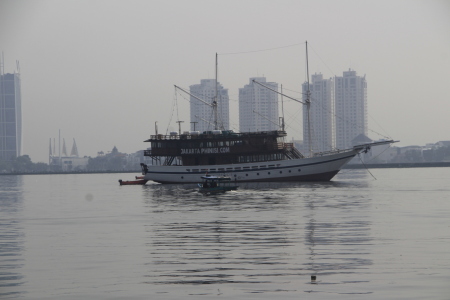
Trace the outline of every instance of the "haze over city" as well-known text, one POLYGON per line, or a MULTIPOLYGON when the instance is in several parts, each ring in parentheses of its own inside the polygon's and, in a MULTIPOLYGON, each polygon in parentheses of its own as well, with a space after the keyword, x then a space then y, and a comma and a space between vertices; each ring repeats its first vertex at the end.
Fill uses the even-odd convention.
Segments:
MULTIPOLYGON (((177 95, 178 112, 174 110, 174 84, 187 89, 202 79, 215 78, 215 52, 219 60, 219 82, 229 91, 231 129, 238 129, 238 89, 248 83, 250 77, 265 76, 267 80, 282 84, 291 96, 300 98, 301 85, 306 79, 304 42, 308 41, 310 75, 320 71, 325 78, 340 76, 349 68, 366 77, 368 90, 369 138, 378 139, 387 136, 400 141, 396 146, 419 145, 450 139, 448 115, 450 108, 448 81, 450 73, 450 1, 197 1, 0 1, 0 49, 3 53, 5 74, 17 71, 16 60, 20 62, 22 93, 23 147, 22 154, 28 154, 33 161, 48 161, 49 138, 58 138, 59 129, 69 146, 75 137, 80 155, 95 156, 98 151, 109 151, 115 146, 122 152, 131 153, 149 147, 142 141, 155 132, 154 125, 157 120, 160 133, 178 129, 177 119, 184 121, 181 130, 189 130, 189 104, 187 96, 177 95)), ((302 139, 302 107, 298 103, 285 99, 285 114, 289 138, 302 139)))

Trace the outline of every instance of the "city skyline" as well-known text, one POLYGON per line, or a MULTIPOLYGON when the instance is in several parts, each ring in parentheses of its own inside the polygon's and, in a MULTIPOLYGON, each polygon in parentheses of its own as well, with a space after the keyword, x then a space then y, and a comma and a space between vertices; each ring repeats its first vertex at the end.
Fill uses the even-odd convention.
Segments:
MULTIPOLYGON (((0 49, 4 54, 4 73, 13 73, 16 59, 21 63, 23 134, 22 154, 29 154, 33 161, 48 161, 48 138, 57 135, 59 128, 66 136, 75 137, 80 147, 80 155, 95 156, 99 150, 112 149, 114 145, 129 154, 148 146, 143 142, 154 131, 154 123, 158 122, 159 132, 178 131, 178 124, 171 121, 174 84, 186 89, 200 78, 213 78, 215 73, 215 53, 218 53, 218 81, 229 90, 230 108, 230 130, 238 127, 238 89, 252 77, 265 77, 283 86, 284 93, 301 100, 301 85, 305 80, 305 40, 309 41, 309 74, 320 73, 333 77, 350 68, 366 75, 368 85, 368 125, 370 138, 374 131, 401 141, 396 146, 419 145, 450 139, 447 128, 450 103, 446 86, 450 73, 450 4, 446 1, 322 1, 259 1, 257 6, 251 1, 206 2, 194 0, 189 2, 105 1, 55 1, 51 0, 27 1, 0 0, 0 49)), ((284 107, 288 139, 303 139, 302 120, 302 105, 285 98, 284 107)), ((179 100, 180 120, 189 120, 189 101, 179 100)), ((182 124, 182 131, 191 127, 187 122, 182 124)))

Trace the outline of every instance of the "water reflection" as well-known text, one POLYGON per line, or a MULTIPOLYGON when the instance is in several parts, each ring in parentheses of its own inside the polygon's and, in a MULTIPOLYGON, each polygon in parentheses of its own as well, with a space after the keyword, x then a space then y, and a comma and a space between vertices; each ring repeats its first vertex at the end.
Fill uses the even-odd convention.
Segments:
POLYGON ((173 285, 222 284, 232 283, 246 286, 247 291, 253 293, 282 291, 279 286, 315 274, 321 276, 344 272, 353 273, 372 264, 368 256, 367 245, 371 243, 370 230, 371 223, 365 212, 371 204, 363 188, 366 183, 353 180, 341 180, 321 183, 242 183, 237 191, 219 195, 207 196, 198 193, 195 185, 161 185, 153 184, 143 187, 143 198, 152 222, 144 228, 149 233, 148 247, 151 259, 147 264, 150 268, 144 282, 161 286, 173 285), (348 195, 348 189, 361 191, 348 195))
MULTIPOLYGON (((153 208, 153 212, 182 211, 206 211, 210 210, 231 211, 237 210, 241 211, 246 210, 271 210, 273 205, 287 205, 289 201, 286 196, 279 192, 285 189, 282 184, 272 185, 271 184, 256 184, 256 188, 250 184, 241 185, 238 191, 231 191, 223 194, 211 195, 206 195, 199 193, 196 185, 171 184, 163 185, 155 184, 145 186, 143 190, 143 196, 149 207, 153 208)), ((290 187, 295 188, 292 184, 290 187)))
MULTIPOLYGON (((330 275, 345 274, 346 276, 360 272, 363 269, 368 269, 372 264, 370 249, 373 243, 373 238, 370 233, 371 223, 367 213, 370 209, 370 198, 363 193, 356 193, 351 197, 339 195, 329 198, 316 195, 305 200, 305 218, 307 222, 305 229, 305 244, 309 252, 308 261, 303 264, 311 271, 311 275, 316 275, 319 281, 311 283, 329 284, 365 282, 363 281, 345 281, 333 282, 328 279, 330 275)), ((373 292, 369 291, 359 292, 346 291, 346 294, 369 294, 373 292)), ((314 292, 318 292, 318 286, 314 292)))
MULTIPOLYGON (((356 174, 348 172, 338 176, 342 180, 338 180, 325 182, 264 182, 238 183, 239 187, 237 191, 230 192, 232 195, 241 194, 252 190, 260 192, 265 192, 270 190, 283 192, 290 189, 317 189, 340 188, 368 187, 367 181, 362 179, 368 176, 360 170, 356 170, 361 173, 356 174), (361 181, 357 182, 353 179, 360 179, 361 181)), ((198 189, 197 184, 153 184, 151 183, 143 186, 144 194, 147 198, 152 197, 156 199, 161 197, 168 196, 179 198, 190 198, 198 193, 198 189)))
MULTIPOLYGON (((181 185, 149 185, 145 191, 147 208, 152 219, 151 225, 146 225, 146 230, 149 234, 148 246, 150 250, 149 272, 144 282, 161 286, 174 285, 214 285, 231 284, 250 285, 269 284, 281 279, 286 273, 280 266, 289 266, 291 257, 285 254, 295 247, 297 237, 289 235, 293 231, 286 226, 286 220, 280 219, 276 212, 290 210, 290 200, 278 192, 269 192, 274 188, 268 185, 265 192, 243 188, 238 191, 212 196, 200 195, 195 188, 181 185)), ((211 291, 203 291, 204 295, 214 295, 218 290, 211 287, 211 291)), ((249 288, 252 292, 256 290, 249 288)))
POLYGON ((10 288, 24 284, 24 278, 19 271, 23 264, 22 254, 24 246, 24 237, 23 230, 19 215, 22 209, 23 201, 22 189, 23 181, 23 176, 10 176, 2 175, 0 178, 0 298, 5 297, 19 297, 21 293, 10 288))
POLYGON ((148 229, 152 231, 152 248, 153 260, 151 264, 161 268, 157 274, 149 275, 153 283, 162 284, 176 284, 247 283, 257 283, 268 282, 268 280, 256 279, 254 273, 255 265, 274 265, 288 264, 287 258, 280 257, 279 248, 287 247, 292 245, 280 228, 281 222, 277 221, 267 221, 263 222, 247 221, 207 221, 205 222, 184 222, 169 224, 160 224, 148 229))

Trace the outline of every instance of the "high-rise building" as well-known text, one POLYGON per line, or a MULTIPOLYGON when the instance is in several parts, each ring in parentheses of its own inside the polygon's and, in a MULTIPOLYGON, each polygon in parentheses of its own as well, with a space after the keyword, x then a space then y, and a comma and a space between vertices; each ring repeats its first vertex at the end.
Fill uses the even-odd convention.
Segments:
MULTIPOLYGON (((310 149, 314 152, 320 152, 329 151, 335 148, 334 123, 334 83, 332 79, 323 79, 323 74, 313 74, 311 83, 309 84, 310 94, 310 103, 309 122, 311 129, 311 147, 310 145, 308 127, 308 112, 306 104, 303 107, 303 151, 307 153, 310 149)), ((308 83, 304 83, 302 86, 303 100, 305 103, 308 87, 308 83)))
POLYGON ((336 140, 336 147, 339 149, 344 149, 352 147, 352 140, 361 134, 367 135, 368 128, 367 111, 367 83, 365 77, 357 76, 357 72, 349 69, 349 71, 344 71, 342 77, 335 77, 335 100, 336 120, 335 124, 336 140))
MULTIPOLYGON (((213 108, 192 96, 190 96, 190 109, 191 131, 210 131, 215 129, 214 118, 215 118, 213 108)), ((217 109, 218 129, 223 130, 229 130, 229 102, 228 89, 224 89, 220 83, 217 83, 217 109)), ((195 96, 201 99, 205 102, 211 104, 213 103, 216 93, 216 79, 202 79, 200 84, 190 85, 190 93, 195 96)))
POLYGON ((278 94, 269 89, 277 90, 278 90, 278 84, 273 82, 266 82, 266 77, 255 77, 249 79, 249 84, 239 89, 239 128, 240 132, 249 132, 268 131, 279 130, 278 94), (270 89, 253 82, 253 80, 261 83, 270 88, 270 89))
POLYGON ((21 87, 20 76, 19 72, 3 74, 3 64, 0 67, 0 160, 11 160, 21 155, 22 139, 22 125, 21 102, 21 87))

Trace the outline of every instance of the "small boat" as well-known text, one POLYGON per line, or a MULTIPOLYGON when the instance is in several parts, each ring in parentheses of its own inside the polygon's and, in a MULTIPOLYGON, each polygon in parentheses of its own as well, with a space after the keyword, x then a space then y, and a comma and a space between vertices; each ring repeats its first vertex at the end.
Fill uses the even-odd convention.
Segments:
POLYGON ((144 179, 144 176, 135 176, 135 179, 138 180, 144 179))
POLYGON ((148 180, 142 179, 130 181, 124 181, 120 179, 118 180, 121 186, 122 185, 145 185, 148 180))
POLYGON ((200 177, 204 180, 203 181, 202 183, 198 183, 199 191, 200 193, 207 194, 212 194, 225 193, 226 191, 237 190, 238 186, 233 184, 230 177, 226 176, 218 176, 206 175, 200 177))

